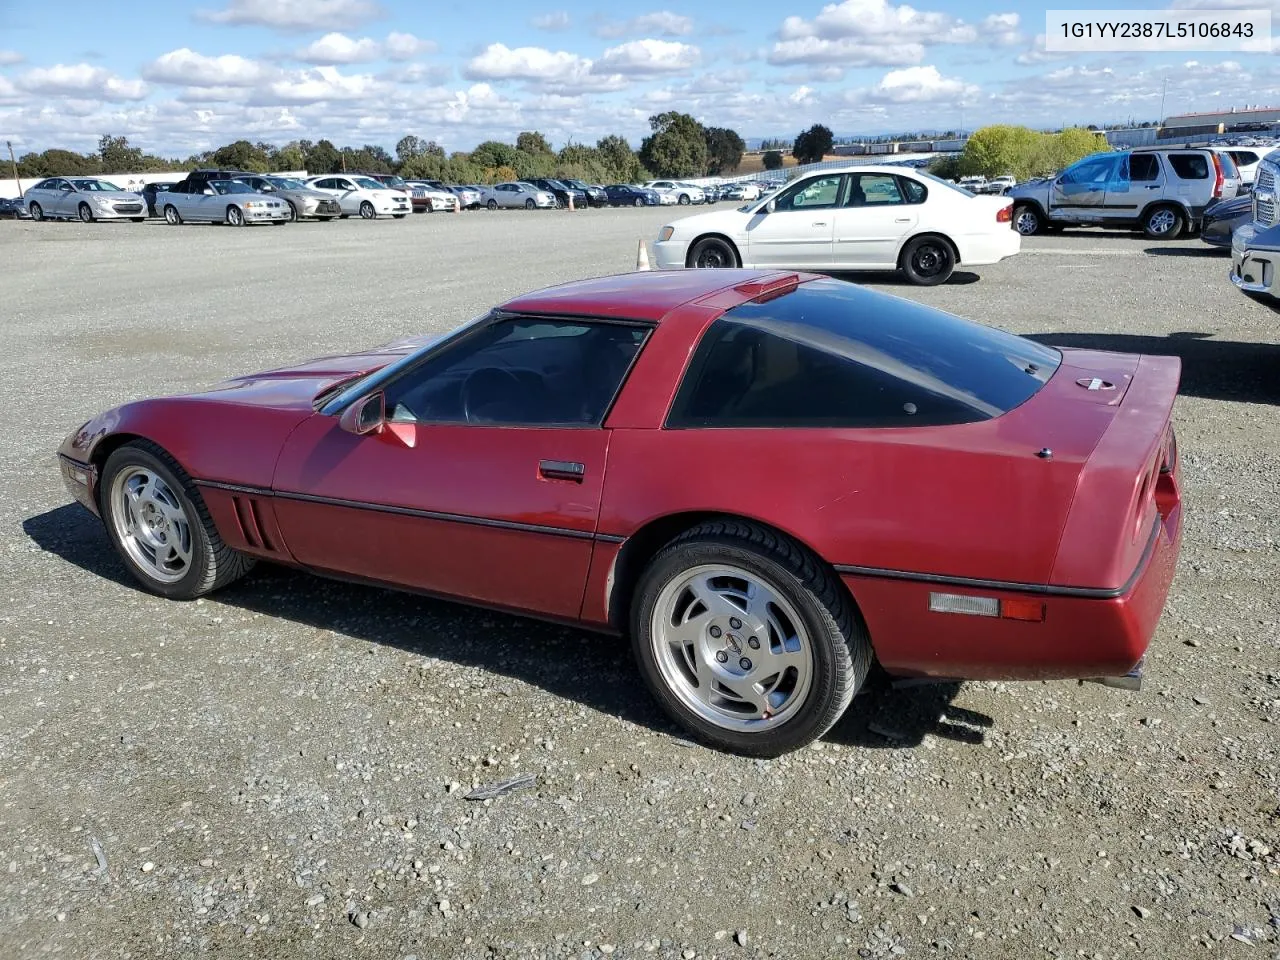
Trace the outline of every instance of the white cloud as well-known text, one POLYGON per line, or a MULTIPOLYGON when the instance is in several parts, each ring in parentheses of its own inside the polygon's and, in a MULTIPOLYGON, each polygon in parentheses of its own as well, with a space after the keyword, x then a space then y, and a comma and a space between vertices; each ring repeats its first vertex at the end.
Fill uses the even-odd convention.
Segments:
POLYGON ((388 59, 398 61, 409 60, 416 56, 435 53, 439 46, 433 41, 421 39, 409 33, 391 32, 387 37, 383 47, 384 56, 388 59))
POLYGON ((898 104, 915 103, 950 102, 972 100, 981 93, 980 86, 959 79, 943 77, 935 66, 912 67, 891 71, 869 90, 866 99, 873 102, 898 104))
POLYGON ((1046 34, 1037 34, 1029 48, 1015 58, 1016 63, 1022 65, 1034 65, 1064 59, 1070 55, 1066 53, 1050 52, 1046 50, 1046 34))
POLYGON ((519 80, 547 90, 561 92, 618 89, 626 83, 620 72, 611 74, 593 70, 593 60, 565 51, 552 51, 539 47, 509 48, 500 43, 493 43, 467 63, 463 72, 468 79, 486 81, 519 80))
POLYGON ((369 38, 353 39, 340 32, 330 32, 295 53, 295 58, 304 62, 325 65, 364 63, 380 59, 382 52, 380 44, 369 38))
POLYGON ((568 29, 571 24, 571 18, 566 11, 561 10, 533 17, 531 23, 535 28, 546 31, 559 31, 568 29))
POLYGON ((142 74, 144 78, 153 82, 196 87, 248 87, 263 82, 273 71, 257 62, 235 55, 207 57, 185 47, 164 54, 143 68, 142 74))
POLYGON ((775 65, 829 63, 848 67, 874 65, 906 65, 920 63, 928 46, 947 44, 973 44, 984 35, 1006 43, 1009 29, 1016 31, 1018 14, 997 14, 986 17, 980 29, 946 13, 920 11, 905 4, 895 6, 887 0, 843 0, 826 6, 811 21, 794 15, 784 19, 768 60, 775 65))
POLYGON ((274 81, 255 94, 253 102, 260 105, 293 103, 308 104, 325 101, 345 101, 372 98, 382 87, 374 76, 366 74, 351 75, 343 74, 332 66, 321 66, 310 70, 298 71, 274 81))
POLYGON ((25 56, 15 51, 0 49, 0 67, 17 65, 25 61, 25 56))
POLYGON ((594 31, 596 35, 605 38, 615 38, 628 35, 645 34, 673 37, 686 36, 693 32, 694 26, 692 18, 669 11, 660 11, 640 15, 625 21, 606 21, 597 26, 594 31))
POLYGON ((148 90, 146 83, 140 79, 126 80, 104 69, 81 63, 74 65, 58 64, 52 67, 31 69, 20 77, 17 85, 27 92, 45 96, 67 96, 116 102, 142 99, 147 96, 148 90))
POLYGON ((196 16, 210 22, 232 25, 264 26, 282 31, 299 32, 352 29, 384 15, 383 8, 374 0, 230 0, 224 9, 213 11, 199 11, 196 16))
POLYGON ((810 104, 814 102, 813 95, 813 88, 803 85, 796 88, 787 98, 789 102, 797 105, 810 104))
POLYGON ((595 67, 596 72, 611 72, 629 75, 654 75, 686 71, 696 66, 701 61, 701 52, 698 47, 679 42, 650 39, 629 42, 607 49, 595 67))
POLYGON ((995 46, 1009 46, 1017 44, 1024 40, 1020 30, 1020 16, 1016 13, 1002 13, 987 16, 980 25, 979 30, 982 39, 995 46))

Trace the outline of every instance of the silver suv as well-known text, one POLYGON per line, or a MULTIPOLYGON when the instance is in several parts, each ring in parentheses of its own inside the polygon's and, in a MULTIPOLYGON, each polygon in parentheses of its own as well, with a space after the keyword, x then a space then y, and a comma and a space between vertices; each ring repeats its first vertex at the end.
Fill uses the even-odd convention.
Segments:
POLYGON ((1151 239, 1175 239, 1185 230, 1198 231, 1204 210, 1215 203, 1236 197, 1241 184, 1239 171, 1226 149, 1187 146, 1139 148, 1133 150, 1093 154, 1071 165, 1055 177, 1028 181, 1007 192, 1014 201, 1014 226, 1023 236, 1068 226, 1098 226, 1123 229, 1140 229, 1151 239))

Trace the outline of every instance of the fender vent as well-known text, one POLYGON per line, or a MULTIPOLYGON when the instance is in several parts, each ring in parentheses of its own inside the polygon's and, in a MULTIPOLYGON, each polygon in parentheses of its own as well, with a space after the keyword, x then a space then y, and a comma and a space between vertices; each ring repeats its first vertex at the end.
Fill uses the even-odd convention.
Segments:
POLYGON ((255 548, 276 553, 276 548, 267 534, 262 519, 260 505, 255 498, 243 496, 231 496, 234 512, 241 534, 248 545, 255 548))

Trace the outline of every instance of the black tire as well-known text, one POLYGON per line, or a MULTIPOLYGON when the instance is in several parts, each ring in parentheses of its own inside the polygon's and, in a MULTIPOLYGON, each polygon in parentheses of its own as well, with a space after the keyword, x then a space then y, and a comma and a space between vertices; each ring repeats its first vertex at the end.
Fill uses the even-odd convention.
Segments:
POLYGON ((230 225, 237 227, 241 227, 246 226, 247 222, 243 213, 240 208, 234 205, 230 205, 226 210, 225 217, 225 222, 230 225))
POLYGON ((633 204, 635 207, 639 207, 643 206, 643 199, 640 197, 635 197, 633 204))
POLYGON ((1178 238, 1182 233, 1186 225, 1186 220, 1181 210, 1175 206, 1166 204, 1153 207, 1145 212, 1142 219, 1143 234, 1149 239, 1156 240, 1173 240, 1178 238))
POLYGON ((370 201, 362 201, 359 207, 359 214, 361 218, 368 220, 372 220, 376 218, 376 209, 370 201))
POLYGON ((641 576, 632 604, 630 629, 634 654, 646 684, 669 716, 703 742, 720 749, 758 757, 774 757, 799 748, 821 737, 839 720, 868 675, 873 659, 872 644, 855 606, 835 574, 797 542, 747 521, 726 520, 702 523, 671 541, 652 559, 641 576), (664 586, 694 566, 725 562, 759 577, 797 610, 812 644, 813 668, 810 690, 790 720, 757 733, 724 728, 691 711, 668 686, 653 652, 652 627, 654 609, 664 586))
POLYGON ((393 214, 393 219, 405 219, 409 214, 393 214))
POLYGON ((166 205, 164 209, 164 216, 166 221, 171 225, 180 225, 183 221, 180 214, 173 205, 166 205))
POLYGON ((732 245, 722 239, 715 237, 708 237, 696 242, 691 249, 687 261, 688 266, 696 268, 735 268, 740 266, 740 260, 732 245))
POLYGON ((285 225, 291 221, 285 220, 274 220, 270 222, 272 226, 280 226, 285 225))
POLYGON ((953 273, 956 263, 956 257, 954 249, 948 241, 938 236, 923 236, 911 240, 903 250, 900 263, 904 275, 911 284, 922 286, 932 286, 944 283, 953 273))
POLYGON ((28 211, 33 221, 41 221, 45 220, 43 210, 39 203, 31 202, 29 205, 28 211))
POLYGON ((1012 214, 1015 227, 1018 233, 1024 236, 1029 236, 1044 232, 1047 225, 1044 216, 1035 206, 1027 204, 1020 204, 1015 206, 1012 214))
POLYGON ((690 205, 691 201, 690 197, 686 194, 679 194, 678 201, 679 205, 690 205))
POLYGON ((92 210, 89 204, 83 202, 79 204, 77 212, 81 222, 86 223, 92 223, 95 218, 92 210))
POLYGON ((137 223, 141 223, 145 222, 146 218, 144 217, 135 217, 131 218, 132 222, 137 223))
POLYGON ((114 450, 104 464, 98 490, 99 506, 108 535, 125 565, 144 588, 158 595, 177 600, 194 599, 231 583, 246 574, 255 564, 255 559, 228 547, 221 539, 201 495, 181 466, 163 448, 146 440, 135 440, 114 450), (141 466, 160 476, 177 495, 191 523, 192 558, 189 570, 182 579, 172 583, 164 583, 150 576, 129 554, 119 537, 112 513, 113 507, 110 492, 118 473, 131 466, 141 466))
POLYGON ((532 199, 527 199, 524 206, 526 210, 532 210, 536 208, 536 202, 532 199))
POLYGON ((292 201, 286 201, 289 213, 289 220, 295 222, 300 219, 297 209, 292 201))
POLYGON ((320 217, 318 219, 323 222, 331 222, 337 218, 330 216, 320 217))
POLYGON ((496 200, 492 199, 487 201, 486 207, 490 211, 496 211, 498 207, 496 200))

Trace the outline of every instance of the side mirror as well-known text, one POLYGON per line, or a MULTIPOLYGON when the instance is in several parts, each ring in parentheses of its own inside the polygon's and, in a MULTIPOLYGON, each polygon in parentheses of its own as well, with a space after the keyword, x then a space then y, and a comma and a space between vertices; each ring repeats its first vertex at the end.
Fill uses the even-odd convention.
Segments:
POLYGON ((380 432, 385 422, 385 396, 382 390, 358 400, 346 408, 340 418, 339 424, 342 429, 352 434, 359 435, 380 432))
POLYGON ((764 208, 767 213, 772 213, 776 211, 777 202, 776 199, 772 199, 767 202, 764 208))
POLYGON ((209 187, 205 187, 202 191, 202 194, 205 195, 211 196, 215 195, 215 190, 209 187))

